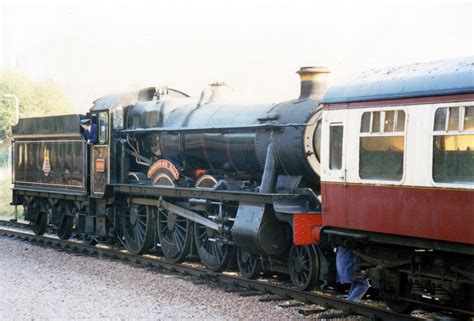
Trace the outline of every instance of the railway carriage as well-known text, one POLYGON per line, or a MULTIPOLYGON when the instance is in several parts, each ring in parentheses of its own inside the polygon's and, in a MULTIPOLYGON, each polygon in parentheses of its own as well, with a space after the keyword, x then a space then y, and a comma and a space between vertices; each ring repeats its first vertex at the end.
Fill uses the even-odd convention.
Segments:
POLYGON ((213 272, 229 268, 233 259, 243 277, 259 277, 261 270, 288 273, 297 289, 307 290, 326 281, 335 282, 334 248, 342 245, 352 249, 357 259, 355 277, 369 278, 390 307, 407 313, 415 303, 427 303, 472 311, 473 274, 474 164, 474 62, 473 57, 366 72, 347 84, 335 86, 326 91, 327 68, 305 67, 300 70, 301 94, 297 99, 276 104, 235 105, 219 102, 219 91, 224 84, 214 84, 197 99, 176 90, 153 87, 122 95, 108 96, 96 100, 88 115, 98 126, 99 143, 91 146, 82 142, 79 120, 86 115, 73 115, 21 120, 13 129, 14 180, 13 204, 25 206, 25 216, 37 234, 43 234, 47 226, 55 227, 60 238, 67 239, 73 233, 89 242, 121 243, 130 253, 141 254, 153 249, 160 250, 167 260, 174 262, 197 258, 213 272))
POLYGON ((353 247, 357 258, 360 277, 369 277, 373 286, 382 290, 382 294, 392 308, 403 312, 412 309, 414 301, 424 300, 434 304, 441 303, 473 310, 473 294, 474 189, 474 66, 472 58, 420 64, 366 72, 344 85, 333 86, 323 100, 322 150, 330 151, 322 154, 323 236, 337 244, 353 247))

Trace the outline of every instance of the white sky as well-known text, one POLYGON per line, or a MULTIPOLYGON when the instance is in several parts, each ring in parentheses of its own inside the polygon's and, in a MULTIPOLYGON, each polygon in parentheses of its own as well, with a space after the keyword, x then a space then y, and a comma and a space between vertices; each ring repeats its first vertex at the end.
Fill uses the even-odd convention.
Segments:
POLYGON ((299 92, 299 79, 295 73, 301 66, 316 65, 329 67, 332 71, 332 82, 361 69, 473 55, 473 1, 368 1, 252 0, 226 1, 222 0, 116 1, 21 1, 0 0, 0 65, 26 74, 34 79, 52 79, 62 86, 77 110, 83 112, 89 108, 93 100, 108 93, 132 90, 151 85, 166 85, 196 96, 209 82, 224 81, 232 86, 243 100, 259 102, 284 100, 297 97, 299 92))

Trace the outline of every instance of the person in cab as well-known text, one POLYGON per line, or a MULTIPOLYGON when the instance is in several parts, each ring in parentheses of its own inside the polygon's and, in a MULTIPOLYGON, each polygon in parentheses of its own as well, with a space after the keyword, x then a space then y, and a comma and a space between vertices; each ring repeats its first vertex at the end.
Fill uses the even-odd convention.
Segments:
POLYGON ((89 144, 97 144, 98 140, 97 127, 97 125, 92 123, 91 119, 85 118, 87 119, 82 119, 80 122, 81 126, 84 130, 84 136, 83 134, 85 141, 89 144))

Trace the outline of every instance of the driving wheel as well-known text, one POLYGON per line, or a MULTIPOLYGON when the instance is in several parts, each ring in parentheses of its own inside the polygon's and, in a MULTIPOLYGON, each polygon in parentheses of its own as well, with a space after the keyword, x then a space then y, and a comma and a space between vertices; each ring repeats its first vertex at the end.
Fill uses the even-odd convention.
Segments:
POLYGON ((153 207, 144 205, 134 204, 126 204, 126 202, 119 202, 123 206, 121 212, 123 241, 124 245, 130 254, 142 254, 148 250, 151 246, 153 241, 153 230, 154 226, 153 221, 153 207))
POLYGON ((183 261, 186 256, 188 255, 192 238, 192 225, 190 221, 166 209, 158 209, 158 218, 157 222, 158 226, 158 236, 162 251, 167 261, 175 263, 183 261))

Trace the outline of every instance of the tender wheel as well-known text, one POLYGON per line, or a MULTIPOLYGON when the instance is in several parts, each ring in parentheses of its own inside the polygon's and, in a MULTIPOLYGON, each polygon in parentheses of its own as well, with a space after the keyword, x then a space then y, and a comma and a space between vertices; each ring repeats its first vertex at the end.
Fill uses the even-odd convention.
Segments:
POLYGON ((35 222, 33 223, 32 224, 32 228, 33 232, 37 235, 43 235, 45 232, 47 228, 47 213, 43 212, 39 212, 37 215, 37 218, 35 222))
POLYGON ((220 271, 226 268, 232 255, 232 246, 218 242, 216 237, 216 233, 215 231, 195 222, 194 226, 195 232, 194 234, 196 247, 201 261, 206 267, 212 271, 220 271))
POLYGON ((30 223, 33 232, 37 235, 42 235, 45 233, 47 226, 47 213, 41 211, 40 206, 40 199, 33 199, 30 203, 25 206, 25 217, 30 223))
POLYGON ((317 282, 317 278, 319 274, 319 258, 316 249, 312 246, 298 246, 292 245, 289 255, 289 271, 290 277, 293 283, 297 289, 302 290, 311 290, 317 282))
POLYGON ((63 215, 60 225, 57 230, 57 235, 59 238, 63 240, 67 240, 71 237, 73 229, 74 223, 74 217, 73 217, 69 215, 63 215))
POLYGON ((175 263, 183 261, 186 256, 188 255, 192 238, 192 225, 190 221, 172 212, 164 209, 158 211, 158 236, 162 251, 167 261, 175 263))
POLYGON ((261 263, 258 256, 249 253, 245 251, 238 248, 236 252, 237 264, 240 272, 243 277, 249 279, 254 279, 258 277, 262 269, 261 263))
POLYGON ((147 251, 151 247, 153 240, 153 230, 154 226, 153 221, 153 207, 149 206, 133 204, 127 204, 124 202, 120 202, 118 207, 123 206, 121 212, 123 240, 125 248, 132 254, 141 254, 147 251))
POLYGON ((58 214, 60 218, 56 233, 59 238, 63 240, 69 239, 72 234, 73 229, 74 225, 74 218, 73 213, 69 204, 65 203, 60 203, 59 206, 53 207, 53 210, 57 210, 61 211, 58 214))

